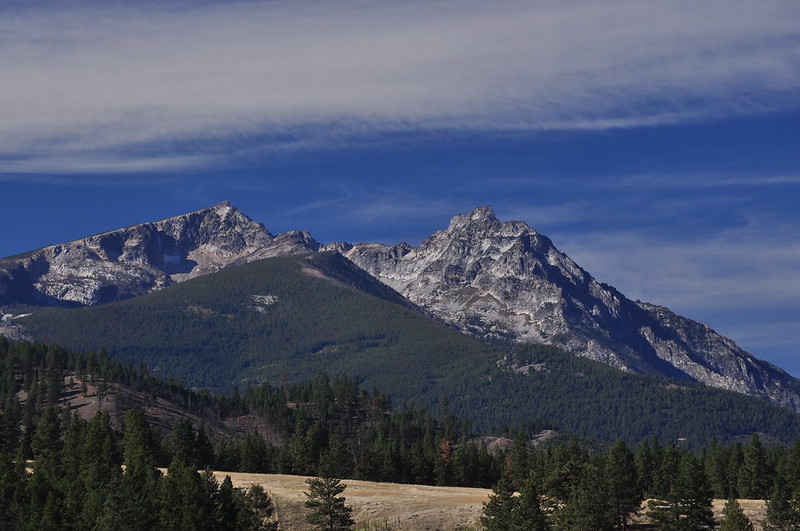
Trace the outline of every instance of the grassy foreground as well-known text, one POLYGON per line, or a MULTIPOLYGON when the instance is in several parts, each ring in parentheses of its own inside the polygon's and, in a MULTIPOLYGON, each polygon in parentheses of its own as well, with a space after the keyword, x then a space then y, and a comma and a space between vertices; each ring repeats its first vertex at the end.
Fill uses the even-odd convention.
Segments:
MULTIPOLYGON (((489 499, 492 490, 458 487, 442 487, 348 480, 342 480, 348 486, 344 493, 347 499, 347 504, 353 507, 353 517, 359 529, 367 531, 390 530, 436 530, 447 531, 480 529, 479 520, 484 502, 489 499)), ((293 530, 313 529, 304 522, 306 511, 304 506, 307 477, 289 475, 228 472, 215 472, 217 478, 220 482, 229 474, 235 487, 245 487, 255 484, 263 486, 274 499, 282 529, 293 530)), ((763 530, 766 503, 762 500, 739 500, 744 512, 754 524, 757 531, 763 530)), ((718 522, 722 519, 722 511, 726 500, 714 500, 714 513, 718 522)), ((643 529, 647 529, 647 518, 641 516, 634 521, 643 529)))
MULTIPOLYGON (((359 529, 370 530, 438 530, 446 531, 479 529, 478 521, 481 514, 483 502, 488 500, 491 491, 487 489, 452 487, 442 487, 371 482, 354 480, 342 480, 348 486, 344 493, 348 503, 353 509, 353 517, 359 529)), ((227 472, 214 472, 218 480, 222 481, 229 474, 235 487, 259 484, 274 498, 282 529, 303 530, 312 528, 305 523, 304 493, 308 488, 305 482, 308 477, 274 474, 258 474, 227 472)))

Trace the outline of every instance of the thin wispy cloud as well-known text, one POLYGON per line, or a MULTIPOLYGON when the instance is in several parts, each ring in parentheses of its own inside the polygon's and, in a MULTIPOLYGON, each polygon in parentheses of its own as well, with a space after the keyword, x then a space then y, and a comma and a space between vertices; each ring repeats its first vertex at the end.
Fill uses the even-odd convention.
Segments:
POLYGON ((743 228, 732 229, 717 235, 702 235, 695 239, 678 241, 650 237, 647 233, 632 230, 609 233, 562 234, 558 236, 559 247, 601 280, 616 286, 630 297, 667 306, 691 317, 693 313, 729 307, 748 308, 755 314, 764 307, 795 308, 800 297, 800 281, 795 273, 800 269, 800 240, 793 225, 780 227, 771 222, 767 229, 756 222, 743 228))
POLYGON ((800 6, 795 2, 563 2, 559 4, 519 2, 298 2, 138 5, 95 3, 30 7, 18 4, 4 9, 0 18, 0 140, 0 171, 6 174, 151 171, 223 163, 263 150, 324 148, 362 142, 400 140, 409 132, 486 132, 517 130, 598 129, 683 123, 749 113, 797 108, 800 89, 799 48, 800 6))

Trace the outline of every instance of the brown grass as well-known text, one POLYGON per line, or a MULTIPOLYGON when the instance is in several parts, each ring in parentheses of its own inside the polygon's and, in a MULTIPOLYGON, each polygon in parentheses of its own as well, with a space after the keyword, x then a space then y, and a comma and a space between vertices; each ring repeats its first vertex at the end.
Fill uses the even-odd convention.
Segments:
MULTIPOLYGON (((347 487, 343 494, 353 509, 353 517, 359 529, 372 531, 384 530, 447 531, 480 529, 479 520, 484 502, 488 500, 491 490, 485 489, 454 487, 439 487, 347 480, 341 480, 347 487)), ((234 486, 245 487, 255 484, 263 486, 274 498, 282 530, 303 530, 312 529, 304 521, 306 510, 304 506, 307 477, 273 474, 257 474, 226 472, 214 472, 220 482, 226 475, 230 475, 234 486)), ((741 499, 739 503, 758 531, 763 531, 766 506, 764 500, 751 500, 741 499)), ((714 500, 714 512, 717 522, 721 521, 725 500, 714 500)), ((639 529, 649 529, 648 520, 643 513, 634 520, 639 529)))
MULTIPOLYGON (((347 487, 343 494, 353 509, 353 517, 359 529, 380 530, 436 530, 447 531, 479 529, 478 520, 482 512, 482 505, 492 491, 485 489, 450 487, 440 487, 371 482, 352 480, 342 480, 347 487)), ((255 484, 263 486, 274 498, 282 530, 298 530, 313 529, 304 522, 306 511, 304 506, 307 477, 272 474, 259 474, 215 472, 219 481, 230 474, 234 486, 246 487, 255 484)))

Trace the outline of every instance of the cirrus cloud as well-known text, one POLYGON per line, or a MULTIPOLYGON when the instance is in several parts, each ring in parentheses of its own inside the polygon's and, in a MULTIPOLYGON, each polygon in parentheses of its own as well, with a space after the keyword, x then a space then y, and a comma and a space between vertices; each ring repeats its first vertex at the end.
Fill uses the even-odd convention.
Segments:
POLYGON ((58 6, 16 4, 3 10, 0 25, 0 171, 5 174, 158 171, 226 163, 266 151, 337 147, 376 142, 403 142, 418 132, 445 134, 518 130, 599 129, 684 123, 740 114, 798 108, 800 88, 800 6, 795 2, 715 1, 700 3, 677 0, 666 2, 453 2, 238 2, 219 4, 112 4, 89 2, 58 6))

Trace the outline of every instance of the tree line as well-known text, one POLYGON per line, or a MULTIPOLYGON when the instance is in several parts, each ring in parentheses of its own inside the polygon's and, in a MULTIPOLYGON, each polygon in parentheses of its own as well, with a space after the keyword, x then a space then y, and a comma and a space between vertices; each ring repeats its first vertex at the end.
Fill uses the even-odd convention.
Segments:
POLYGON ((176 452, 165 475, 158 470, 156 437, 141 411, 131 409, 125 413, 122 435, 115 433, 111 426, 108 413, 102 410, 88 423, 73 415, 65 424, 53 405, 42 410, 31 438, 31 460, 26 460, 21 447, 13 454, 8 447, 0 448, 0 528, 9 530, 70 529, 114 530, 159 528, 188 530, 219 529, 277 529, 271 500, 262 487, 255 486, 245 490, 234 488, 228 475, 220 484, 209 469, 200 474, 176 452))
POLYGON ((800 440, 788 447, 779 444, 766 448, 757 434, 753 434, 747 443, 712 444, 696 453, 672 442, 662 445, 656 440, 630 448, 621 440, 605 450, 594 451, 575 441, 543 450, 532 449, 523 437, 518 438, 507 454, 502 476, 494 486, 490 500, 485 506, 481 524, 488 530, 526 529, 531 530, 597 531, 629 528, 631 517, 641 512, 643 501, 648 500, 643 511, 658 530, 699 530, 716 528, 711 504, 714 498, 728 499, 721 529, 752 529, 752 525, 744 515, 736 499, 767 499, 767 530, 800 530, 800 440))
POLYGON ((711 499, 767 498, 770 529, 800 529, 800 441, 788 446, 755 434, 744 442, 711 443, 697 450, 678 441, 661 442, 657 439, 631 446, 621 440, 610 446, 573 439, 561 444, 532 446, 530 431, 519 430, 508 449, 490 452, 484 444, 473 441, 470 423, 455 415, 446 400, 441 400, 436 412, 410 407, 394 408, 388 395, 361 387, 357 379, 321 374, 301 384, 261 385, 223 395, 185 389, 179 382, 155 378, 142 367, 125 367, 104 354, 81 354, 41 344, 12 343, 0 338, 0 509, 5 528, 88 526, 90 521, 120 526, 115 515, 136 515, 148 524, 191 529, 198 514, 206 524, 222 528, 232 521, 240 528, 269 525, 269 503, 262 493, 234 490, 229 482, 217 483, 206 469, 252 472, 272 472, 405 483, 490 487, 495 490, 483 517, 488 530, 516 524, 555 529, 624 529, 644 499, 650 499, 646 513, 663 529, 704 529, 715 525, 709 515, 711 499), (141 410, 126 411, 121 431, 114 431, 107 411, 86 422, 71 414, 60 397, 70 378, 113 393, 113 384, 122 383, 184 405, 206 422, 178 421, 168 434, 150 428, 141 410), (240 440, 212 440, 209 426, 221 418, 245 414, 260 416, 280 437, 270 441, 254 430, 240 440), (168 475, 157 473, 156 466, 169 467, 168 475))

